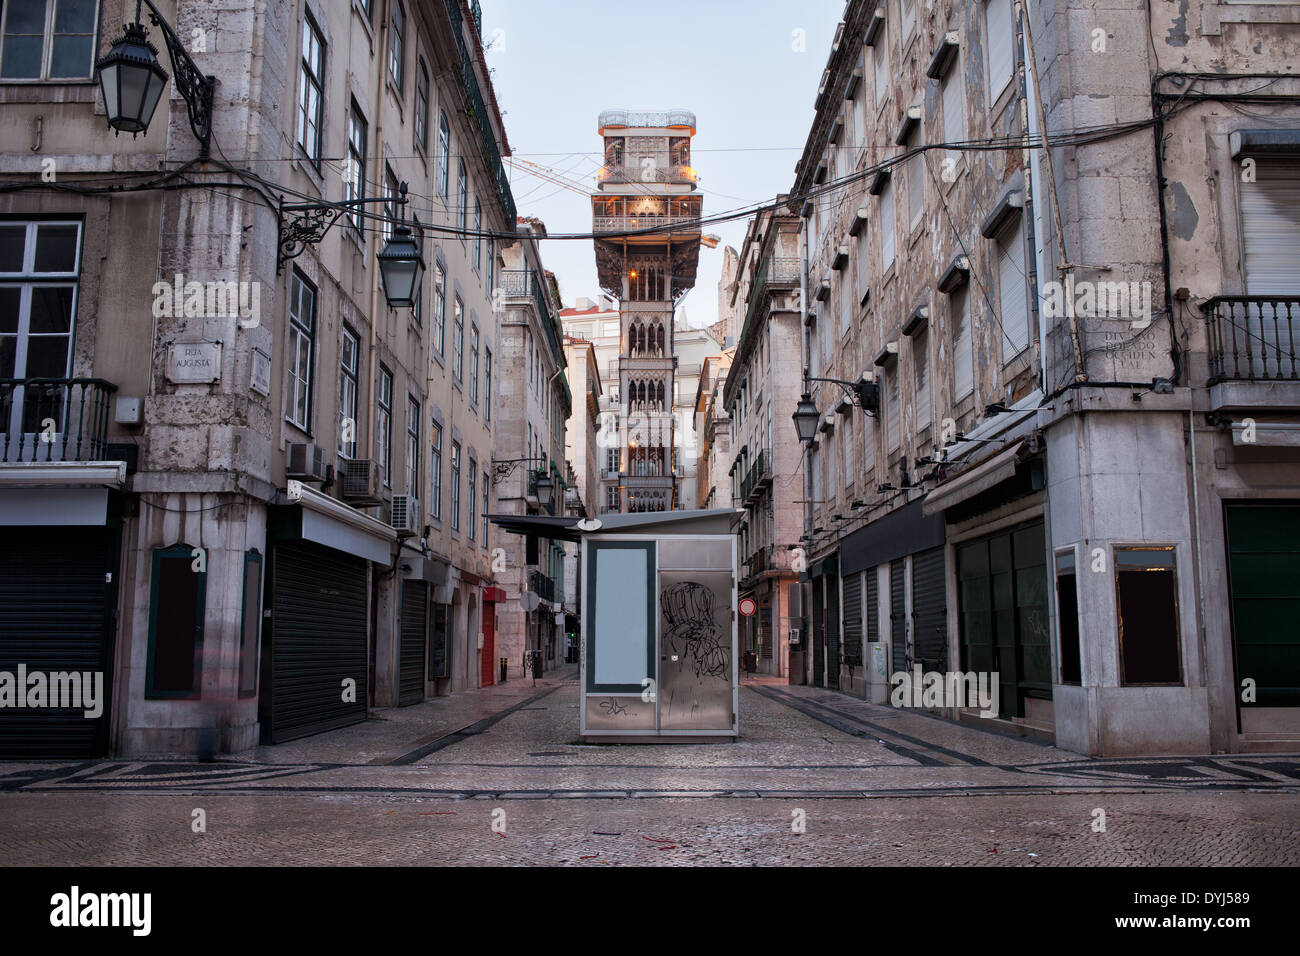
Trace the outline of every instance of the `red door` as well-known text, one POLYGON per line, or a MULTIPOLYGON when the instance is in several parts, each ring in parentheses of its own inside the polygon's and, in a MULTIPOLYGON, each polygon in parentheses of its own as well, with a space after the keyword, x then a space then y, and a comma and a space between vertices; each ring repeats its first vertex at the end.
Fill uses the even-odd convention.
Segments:
POLYGON ((496 663, 495 654, 495 625, 496 603, 492 601, 484 601, 482 608, 482 622, 483 644, 481 655, 481 686, 489 686, 496 683, 495 674, 496 663))

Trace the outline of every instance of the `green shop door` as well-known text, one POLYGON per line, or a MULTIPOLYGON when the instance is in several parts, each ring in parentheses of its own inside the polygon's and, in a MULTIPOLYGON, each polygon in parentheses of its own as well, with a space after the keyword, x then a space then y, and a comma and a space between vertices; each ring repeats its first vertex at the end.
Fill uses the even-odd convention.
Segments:
POLYGON ((1226 516, 1230 601, 1237 688, 1247 678, 1255 681, 1256 699, 1254 703, 1238 702, 1241 707, 1300 707, 1300 569, 1300 503, 1226 505, 1226 516))

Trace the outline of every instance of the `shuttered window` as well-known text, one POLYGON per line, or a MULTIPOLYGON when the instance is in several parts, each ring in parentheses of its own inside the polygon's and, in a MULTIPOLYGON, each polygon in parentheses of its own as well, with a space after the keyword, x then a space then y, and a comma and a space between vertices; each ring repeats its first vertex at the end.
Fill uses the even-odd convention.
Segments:
POLYGON ((888 451, 893 451, 899 447, 901 409, 897 362, 893 362, 886 371, 887 439, 888 451))
POLYGON ((986 4, 986 42, 988 71, 987 78, 988 103, 991 107, 1011 80, 1014 66, 1014 38, 1012 4, 1011 0, 989 0, 986 4))
MULTIPOLYGON (((965 138, 964 87, 960 62, 953 62, 942 85, 943 136, 946 143, 960 142, 965 138)), ((957 151, 947 154, 954 159, 961 155, 957 151)))
POLYGON ((930 388, 928 330, 923 328, 914 334, 912 347, 915 394, 915 422, 917 430, 923 428, 931 422, 932 406, 930 388))
POLYGON ((998 236, 999 302, 999 318, 1002 328, 1002 355, 1005 363, 1025 349, 1029 342, 1028 310, 1026 292, 1025 254, 1018 217, 998 236))
POLYGON ((963 286, 953 292, 950 299, 951 316, 953 333, 953 351, 954 399, 961 399, 973 390, 973 372, 971 322, 968 288, 963 286))
POLYGON ((885 99, 888 93, 890 76, 888 57, 887 27, 883 24, 873 49, 872 54, 875 82, 875 102, 878 107, 885 99))
POLYGON ((887 182, 880 193, 880 219, 879 226, 881 237, 881 269, 882 273, 887 270, 894 261, 895 255, 895 227, 894 204, 892 182, 887 182))
MULTIPOLYGON (((1294 296, 1300 289, 1300 158, 1256 158, 1255 181, 1239 183, 1244 288, 1248 296, 1294 296)), ((1246 321, 1246 330, 1233 330, 1229 337, 1237 345, 1234 356, 1240 369, 1248 366, 1251 377, 1280 378, 1295 374, 1295 343, 1300 342, 1300 310, 1281 303, 1248 304, 1244 317, 1237 313, 1236 322, 1246 321)))

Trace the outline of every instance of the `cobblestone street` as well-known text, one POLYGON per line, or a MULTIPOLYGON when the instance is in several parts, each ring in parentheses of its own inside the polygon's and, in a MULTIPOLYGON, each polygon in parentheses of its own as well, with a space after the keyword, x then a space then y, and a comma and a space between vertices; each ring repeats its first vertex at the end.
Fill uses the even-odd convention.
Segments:
POLYGON ((549 677, 380 712, 363 725, 209 763, 126 761, 8 763, 0 765, 0 854, 7 863, 28 865, 451 864, 687 865, 697 864, 1150 865, 1300 864, 1300 757, 1284 755, 1092 760, 1043 745, 811 688, 747 683, 741 690, 741 741, 714 745, 589 746, 576 743, 578 690, 571 671, 549 677), (207 832, 193 830, 195 810, 202 810, 207 832))

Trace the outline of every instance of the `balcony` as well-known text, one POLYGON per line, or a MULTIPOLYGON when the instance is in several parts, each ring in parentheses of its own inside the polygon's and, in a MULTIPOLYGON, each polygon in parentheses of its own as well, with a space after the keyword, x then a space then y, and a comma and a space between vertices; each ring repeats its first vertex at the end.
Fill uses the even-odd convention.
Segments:
POLYGON ((25 379, 0 379, 0 449, 3 462, 84 462, 109 460, 107 441, 110 396, 118 389, 115 385, 102 379, 29 378, 25 379))
POLYGON ((1201 307, 1207 318, 1210 373, 1209 384, 1227 380, 1248 381, 1300 381, 1300 369, 1296 356, 1296 343, 1300 336, 1300 296, 1219 296, 1209 300, 1201 307))
POLYGON ((596 175, 599 184, 648 184, 655 183, 696 186, 698 179, 697 171, 690 165, 671 163, 665 156, 657 158, 655 162, 637 165, 614 164, 602 166, 596 175))
POLYGON ((619 108, 606 110, 599 114, 598 125, 602 131, 607 128, 685 128, 694 132, 696 125, 696 117, 693 112, 682 110, 652 111, 635 111, 619 108))
POLYGON ((772 291, 793 289, 800 282, 801 261, 799 257, 768 257, 758 268, 748 290, 746 313, 740 336, 737 340, 738 344, 744 342, 755 317, 766 304, 767 291, 772 291))
POLYGON ((772 482, 771 461, 770 452, 763 450, 758 453, 753 462, 740 482, 739 499, 747 505, 754 503, 761 497, 761 492, 772 482))
POLYGON ((535 569, 528 572, 528 584, 529 590, 535 593, 543 600, 554 603, 555 599, 555 583, 550 577, 535 569))
POLYGON ((644 216, 593 216, 593 233, 642 233, 653 235, 670 230, 677 233, 700 232, 700 226, 697 216, 666 216, 646 215, 644 216))

